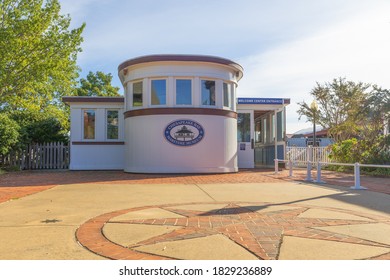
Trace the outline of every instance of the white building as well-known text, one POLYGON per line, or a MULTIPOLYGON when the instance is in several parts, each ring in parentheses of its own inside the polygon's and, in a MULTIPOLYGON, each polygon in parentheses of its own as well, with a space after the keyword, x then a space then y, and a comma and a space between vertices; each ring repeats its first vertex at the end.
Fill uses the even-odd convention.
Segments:
POLYGON ((214 173, 237 172, 239 168, 252 168, 256 165, 272 165, 276 149, 278 158, 283 158, 285 143, 285 106, 289 103, 289 99, 236 98, 237 85, 243 74, 243 68, 238 64, 230 60, 218 57, 194 55, 150 55, 127 60, 118 67, 119 76, 125 90, 125 97, 64 97, 63 101, 70 105, 71 113, 71 155, 70 170, 96 170, 119 169, 129 172, 144 173, 214 173))

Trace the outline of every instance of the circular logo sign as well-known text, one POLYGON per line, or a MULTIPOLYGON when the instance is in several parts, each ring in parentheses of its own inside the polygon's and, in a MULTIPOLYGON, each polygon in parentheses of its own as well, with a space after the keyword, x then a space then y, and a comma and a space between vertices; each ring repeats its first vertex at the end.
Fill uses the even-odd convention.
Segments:
POLYGON ((191 146, 196 144, 200 142, 204 137, 204 129, 200 124, 195 121, 191 120, 177 120, 167 125, 166 129, 164 134, 166 139, 171 143, 178 146, 191 146))

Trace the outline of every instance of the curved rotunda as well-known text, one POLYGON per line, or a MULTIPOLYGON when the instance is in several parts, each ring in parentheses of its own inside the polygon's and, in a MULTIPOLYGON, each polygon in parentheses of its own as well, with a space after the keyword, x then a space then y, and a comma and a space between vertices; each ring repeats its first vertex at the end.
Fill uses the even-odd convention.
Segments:
POLYGON ((125 89, 124 116, 124 127, 125 149, 124 170, 128 172, 153 173, 211 173, 234 172, 238 171, 237 160, 237 132, 236 89, 239 81, 243 74, 243 68, 238 64, 230 60, 218 57, 194 55, 151 55, 128 60, 119 65, 118 70, 120 79, 125 89))

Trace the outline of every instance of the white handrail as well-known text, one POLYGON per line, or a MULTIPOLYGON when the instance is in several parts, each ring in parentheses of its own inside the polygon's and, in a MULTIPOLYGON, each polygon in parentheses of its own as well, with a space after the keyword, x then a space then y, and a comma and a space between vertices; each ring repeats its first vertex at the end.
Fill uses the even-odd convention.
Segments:
POLYGON ((351 189, 358 190, 362 190, 367 188, 360 186, 360 167, 365 167, 386 168, 390 168, 390 165, 385 165, 363 164, 357 163, 353 164, 347 163, 325 162, 317 162, 317 180, 313 180, 311 176, 312 167, 313 161, 294 161, 290 159, 288 160, 283 160, 275 159, 275 174, 279 173, 278 172, 278 166, 279 162, 287 162, 289 165, 289 177, 293 177, 293 165, 296 163, 307 163, 307 175, 305 181, 309 181, 319 183, 326 183, 321 180, 321 166, 324 165, 348 166, 354 166, 354 179, 355 185, 351 187, 351 189))

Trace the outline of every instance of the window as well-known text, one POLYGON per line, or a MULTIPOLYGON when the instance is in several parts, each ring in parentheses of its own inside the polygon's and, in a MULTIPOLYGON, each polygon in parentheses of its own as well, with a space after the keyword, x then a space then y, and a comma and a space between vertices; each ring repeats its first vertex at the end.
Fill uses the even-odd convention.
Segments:
POLYGON ((231 93, 230 97, 231 96, 230 104, 230 108, 233 112, 235 109, 235 85, 232 84, 231 87, 231 93))
POLYGON ((237 120, 237 141, 240 142, 250 142, 251 137, 250 134, 250 113, 238 113, 237 120))
POLYGON ((214 106, 215 104, 215 96, 216 98, 215 91, 215 81, 207 80, 202 80, 201 83, 201 101, 202 105, 209 105, 214 106))
POLYGON ((284 131, 283 113, 283 111, 281 111, 277 113, 277 141, 283 141, 285 132, 284 131))
POLYGON ((84 110, 84 139, 95 139, 95 110, 84 110))
POLYGON ((230 84, 224 83, 223 84, 223 106, 226 107, 231 107, 231 88, 230 84))
POLYGON ((107 121, 107 139, 113 139, 111 140, 118 139, 119 137, 118 131, 119 133, 118 126, 119 128, 118 110, 107 110, 106 123, 107 121))
POLYGON ((141 81, 139 82, 137 82, 133 83, 133 107, 139 107, 143 106, 143 82, 141 81))
POLYGON ((151 104, 154 105, 165 105, 166 103, 166 80, 152 80, 151 83, 151 104))
POLYGON ((255 139, 256 143, 260 143, 264 140, 262 140, 262 136, 261 131, 262 133, 262 126, 261 128, 262 124, 261 119, 255 122, 255 139))
POLYGON ((191 105, 192 103, 192 81, 188 79, 177 79, 176 82, 176 104, 179 105, 191 105))

